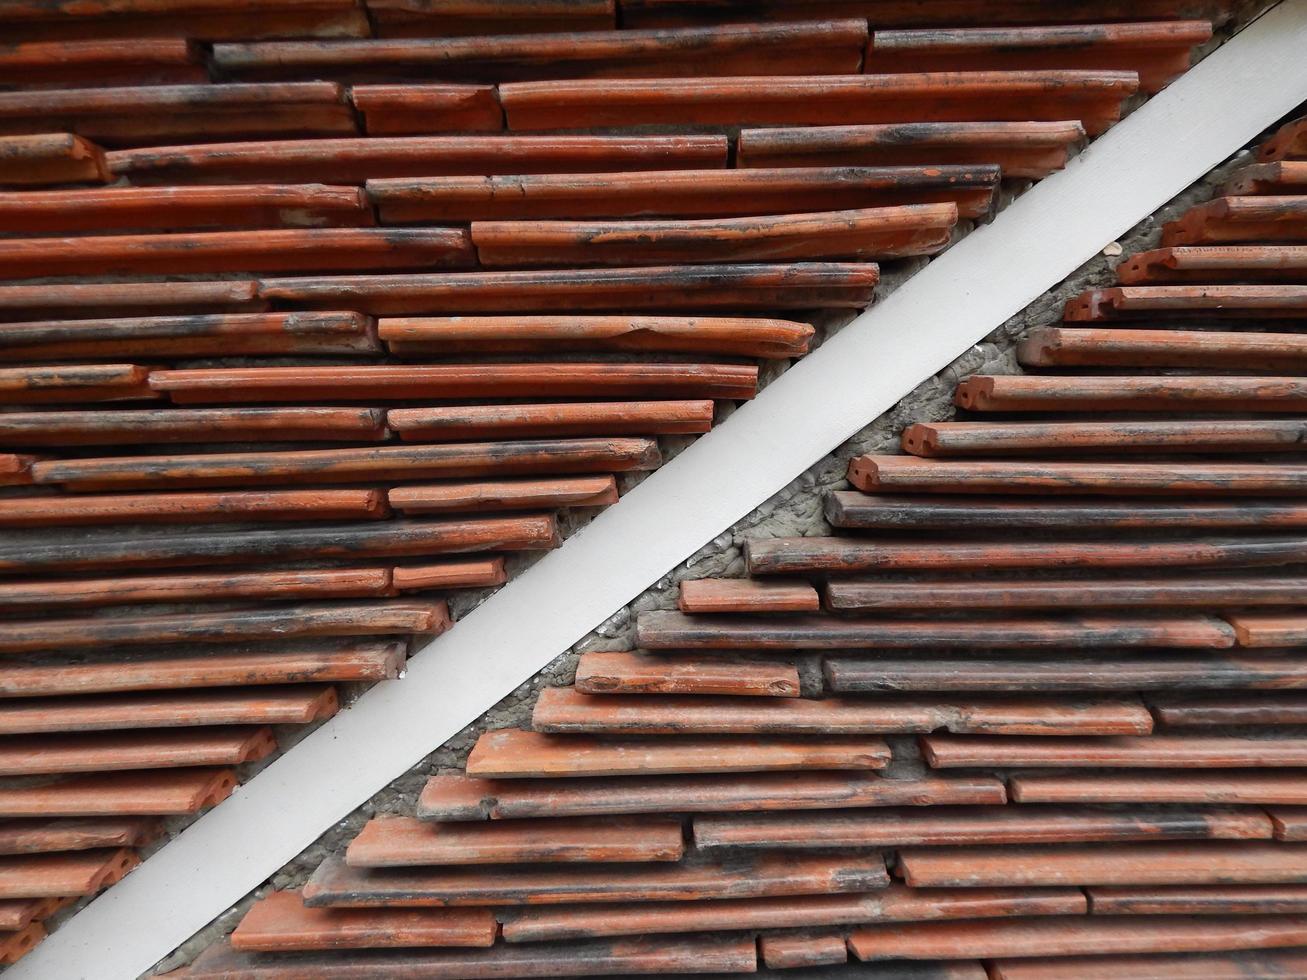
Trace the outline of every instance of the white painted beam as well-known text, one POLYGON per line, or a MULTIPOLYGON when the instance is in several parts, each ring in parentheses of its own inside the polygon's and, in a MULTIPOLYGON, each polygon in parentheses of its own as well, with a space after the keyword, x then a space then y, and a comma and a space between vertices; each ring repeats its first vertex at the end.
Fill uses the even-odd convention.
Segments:
POLYGON ((405 680, 383 683, 308 737, 84 910, 7 973, 6 980, 134 978, 261 883, 336 822, 453 735, 659 578, 1074 270, 1101 249, 1307 98, 1307 0, 1285 0, 1092 145, 1064 171, 1036 186, 990 224, 970 235, 764 390, 756 402, 743 408, 481 606, 412 661, 405 680))

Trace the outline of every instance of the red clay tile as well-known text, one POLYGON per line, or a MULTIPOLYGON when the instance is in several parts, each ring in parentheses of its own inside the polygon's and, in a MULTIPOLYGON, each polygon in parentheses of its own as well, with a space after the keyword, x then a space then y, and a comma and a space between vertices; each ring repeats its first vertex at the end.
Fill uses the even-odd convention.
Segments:
POLYGON ((262 599, 315 599, 381 597, 394 595, 391 570, 387 568, 326 568, 285 571, 260 571, 241 573, 181 573, 68 580, 31 580, 17 583, 0 581, 0 610, 37 613, 59 608, 136 604, 156 602, 194 602, 262 599))
MULTIPOLYGON (((1288 501, 1167 500, 1152 498, 1082 500, 1034 497, 996 499, 974 496, 876 496, 854 491, 836 491, 826 496, 825 512, 834 527, 884 530, 910 528, 992 530, 1037 529, 1174 528, 1256 528, 1270 530, 1307 525, 1307 505, 1288 501)), ((786 547, 798 546, 792 538, 786 547)))
POLYGON ((46 931, 40 923, 31 923, 20 930, 10 933, 0 933, 0 963, 5 965, 15 963, 38 944, 46 935, 46 931))
POLYGON ((751 937, 723 936, 689 936, 666 942, 637 938, 555 946, 512 946, 502 944, 487 950, 337 951, 271 959, 257 953, 237 952, 224 942, 212 944, 186 972, 187 980, 350 980, 362 976, 384 980, 407 980, 415 975, 432 980, 473 980, 508 977, 607 976, 632 973, 753 972, 756 968, 756 948, 751 937))
POLYGON ((1052 957, 1147 952, 1193 952, 1303 945, 1307 940, 1307 917, 1269 916, 1196 920, 1185 917, 1161 917, 1141 919, 1077 917, 959 923, 934 923, 909 926, 876 926, 854 930, 849 937, 850 950, 861 959, 938 959, 960 956, 977 956, 986 959, 1012 957, 1052 957))
POLYGON ((420 565, 398 566, 391 569, 391 576, 394 589, 399 592, 455 588, 485 587, 503 584, 507 579, 504 557, 439 562, 420 565))
MULTIPOLYGON (((1301 276, 1307 264, 1307 247, 1294 245, 1223 245, 1219 246, 1169 246, 1139 253, 1120 264, 1117 270, 1118 281, 1126 285, 1181 283, 1224 283, 1244 281, 1267 282, 1291 282, 1301 276)), ((1291 188, 1297 193, 1307 191, 1307 163, 1282 164, 1276 163, 1250 167, 1238 173, 1248 173, 1247 182, 1268 185, 1270 180, 1297 181, 1291 188), (1261 178, 1248 172, 1272 168, 1278 175, 1282 168, 1286 173, 1282 176, 1261 178)))
POLYGON ((838 932, 825 932, 800 935, 790 934, 763 935, 759 939, 759 951, 765 966, 769 969, 803 968, 846 963, 848 955, 843 934, 838 932))
POLYGON ((5 620, 0 623, 0 654, 126 645, 231 642, 309 637, 366 636, 377 634, 440 634, 452 625, 445 602, 402 599, 362 603, 323 603, 228 610, 132 616, 94 616, 53 620, 5 620))
POLYGON ((1278 195, 1273 196, 1221 197, 1193 207, 1178 219, 1163 225, 1162 242, 1164 246, 1276 241, 1307 241, 1307 197, 1299 195, 1278 195))
POLYGON ((398 676, 406 656, 403 642, 354 642, 337 644, 263 644, 184 652, 167 651, 146 655, 125 655, 121 652, 92 657, 27 661, 7 658, 0 662, 0 698, 24 698, 51 695, 83 695, 109 692, 142 691, 336 681, 386 680, 398 676))
MULTIPOLYGON (((568 270, 533 270, 414 274, 379 276, 333 276, 263 279, 258 294, 266 301, 281 305, 323 309, 350 305, 370 314, 389 315, 471 313, 677 312, 778 310, 810 310, 814 308, 862 309, 871 302, 880 273, 875 263, 817 262, 654 266, 568 270)), ((0 314, 4 309, 5 294, 0 288, 0 314)))
POLYGON ((7 498, 0 501, 0 526, 32 527, 54 525, 181 523, 242 523, 268 521, 375 519, 387 516, 384 490, 343 489, 339 490, 290 490, 140 494, 100 494, 88 497, 55 496, 7 498))
MULTIPOLYGON (((1143 656, 1115 656, 1015 657, 1003 655, 990 658, 925 656, 908 659, 834 655, 825 658, 824 669, 827 690, 837 693, 983 691, 1026 692, 1073 691, 1131 691, 1170 690, 1179 687, 1194 689, 1284 688, 1307 687, 1307 666, 1286 657, 1216 657, 1204 654, 1186 656, 1151 652, 1143 656)), ((1070 602, 1084 602, 1085 596, 1070 602)))
POLYGON ((1008 778, 1011 799, 1024 803, 1158 803, 1307 804, 1307 778, 1294 769, 1267 772, 1228 770, 1211 772, 1153 771, 1066 775, 1018 774, 1008 778))
POLYGON ((820 599, 815 588, 809 583, 801 581, 734 579, 701 579, 681 581, 677 607, 686 614, 719 613, 812 612, 820 609, 820 599))
POLYGON ((284 687, 256 687, 245 690, 206 690, 169 693, 88 695, 72 698, 9 699, 0 703, 0 734, 116 731, 126 729, 182 728, 215 725, 307 724, 331 717, 340 706, 335 688, 330 686, 304 684, 284 687))
POLYGON ((994 960, 992 980, 1118 980, 1124 976, 1134 980, 1246 980, 1253 976, 1269 980, 1292 980, 1307 974, 1307 952, 1292 949, 1223 954, 1111 956, 1101 955, 1048 959, 994 960))
POLYGON ((446 132, 497 132, 503 129, 503 115, 493 86, 434 84, 373 84, 352 86, 349 98, 363 117, 365 133, 380 135, 414 134, 423 136, 446 132))
POLYGON ((555 509, 559 508, 604 506, 617 502, 618 493, 614 476, 601 475, 527 480, 505 480, 423 485, 394 488, 388 491, 387 498, 391 507, 406 514, 555 509))
POLYGON ((86 3, 79 0, 17 0, 5 10, 15 40, 48 40, 162 37, 187 37, 205 40, 291 36, 367 37, 370 25, 364 11, 351 0, 224 0, 219 8, 203 0, 164 0, 152 3, 86 3))
MULTIPOLYGON (((708 19, 718 22, 770 20, 798 21, 830 17, 836 11, 863 13, 873 9, 877 29, 934 27, 949 28, 961 23, 994 23, 1006 25, 1047 24, 1050 12, 1039 4, 1021 0, 952 0, 946 5, 920 5, 914 2, 883 2, 869 9, 866 0, 716 0, 706 4, 702 0, 621 0, 624 26, 666 27, 708 19)), ((1060 6, 1057 12, 1060 23, 1098 23, 1103 21, 1160 20, 1176 19, 1199 11, 1220 23, 1228 19, 1229 13, 1224 4, 1181 0, 1096 0, 1090 6, 1060 6)))
POLYGON ((933 769, 972 766, 1131 768, 1245 768, 1307 765, 1307 739, 1290 737, 1266 738, 1226 736, 1158 735, 1096 739, 1069 739, 961 737, 931 734, 920 739, 925 757, 933 769))
POLYGON ((366 192, 385 224, 502 219, 562 219, 642 217, 709 217, 827 211, 927 203, 955 203, 962 217, 983 217, 992 211, 1000 172, 998 166, 978 164, 969 166, 823 167, 624 172, 618 173, 530 174, 377 179, 367 181, 366 192))
MULTIPOLYGON (((520 30, 518 18, 484 31, 491 37, 451 37, 442 30, 418 30, 414 40, 371 40, 345 43, 304 41, 215 45, 213 61, 225 76, 247 79, 330 77, 334 79, 415 78, 489 82, 572 77, 693 77, 705 75, 796 74, 858 72, 868 35, 866 19, 794 24, 716 25, 667 31, 595 30, 558 25, 558 32, 511 36, 506 31, 520 30)), ((446 4, 427 13, 428 18, 458 9, 446 4)), ((524 14, 539 7, 518 5, 524 14)))
POLYGON ((990 120, 1079 120, 1091 135, 1101 133, 1119 118, 1121 103, 1138 89, 1138 77, 1131 71, 1053 71, 937 73, 674 80, 588 80, 509 83, 498 88, 510 130, 544 130, 661 125, 689 126, 828 125, 990 120))
POLYGON ((512 729, 486 731, 475 744, 466 766, 469 775, 502 778, 561 776, 598 776, 749 772, 822 768, 845 769, 881 769, 889 762, 889 748, 880 738, 850 737, 813 740, 736 737, 731 738, 614 740, 549 735, 512 729))
POLYGON ((433 865, 457 865, 654 862, 676 862, 685 855, 680 819, 587 819, 458 823, 433 823, 405 817, 386 817, 370 820, 348 846, 344 858, 354 868, 385 868, 433 865))
POLYGON ((1270 839, 1271 821, 1260 811, 1148 810, 1103 810, 1049 807, 1000 807, 984 806, 862 810, 830 813, 777 813, 697 816, 693 822, 695 847, 708 852, 725 849, 891 848, 912 846, 1052 843, 1061 842, 1187 839, 1270 839))
POLYGON ((74 898, 68 897, 37 899, 16 899, 0 900, 0 929, 7 931, 18 931, 32 923, 42 921, 71 902, 74 898))
POLYGON ((677 434, 707 432, 711 427, 714 414, 713 400, 660 401, 519 404, 450 406, 390 409, 386 413, 388 426, 405 441, 440 442, 476 439, 677 434))
POLYGON ((634 266, 679 263, 715 263, 788 260, 861 259, 885 260, 938 253, 947 245, 958 216, 957 206, 949 203, 736 218, 527 221, 472 221, 471 234, 482 267, 549 267, 561 264, 580 266, 634 266))
POLYGON ((30 456, 11 454, 0 454, 0 486, 27 485, 31 483, 30 467, 35 459, 30 456))
MULTIPOLYGON (((0 822, 0 854, 11 855, 89 850, 99 848, 122 848, 143 846, 158 838, 164 832, 161 823, 154 819, 137 817, 90 819, 26 819, 0 822)), ((0 917, 0 928, 10 928, 12 924, 0 917)))
POLYGON ((1293 613, 1233 613, 1224 616, 1234 628, 1239 646, 1259 648, 1299 646, 1307 642, 1307 616, 1293 613))
POLYGON ((26 817, 152 815, 159 816, 193 814, 226 798, 236 786, 235 773, 231 770, 205 768, 69 776, 41 785, 0 787, 0 817, 26 817))
POLYGON ((393 229, 365 228, 312 228, 308 229, 260 229, 244 231, 177 232, 159 235, 100 235, 71 238, 0 238, 0 279, 24 279, 38 276, 99 278, 118 275, 164 275, 268 272, 456 269, 476 266, 476 256, 464 228, 393 229))
POLYGON ((270 727, 227 727, 223 728, 198 728, 180 731, 156 731, 84 734, 80 733, 12 736, 0 741, 0 776, 20 776, 62 773, 101 772, 204 766, 234 766, 263 759, 277 750, 277 742, 270 727))
MULTIPOLYGON (((941 571, 1037 568, 1233 567, 1298 563, 1307 555, 1307 539, 1285 536, 1133 540, 1012 540, 1009 535, 1004 540, 953 541, 937 537, 920 541, 808 537, 747 540, 744 548, 749 572, 754 575, 787 575, 825 573, 839 575, 863 572, 908 570, 941 571)), ((1185 503, 1181 508, 1180 520, 1209 513, 1224 521, 1228 509, 1207 510, 1205 506, 1185 503)), ((941 511, 963 521, 975 510, 945 505, 941 511)), ((1002 517, 996 527, 1023 527, 1002 517)), ((1296 521, 1301 508, 1291 507, 1289 520, 1296 521)), ((1085 528, 1093 526, 1088 517, 1099 512, 1097 506, 1086 515, 1085 528)), ((1042 527, 1042 522, 1034 519, 1024 526, 1042 527)), ((1081 628, 1081 636, 1094 635, 1091 629, 1081 628)), ((1135 522, 1143 521, 1145 512, 1130 519, 1135 522)), ((948 621, 941 621, 943 629, 952 626, 948 621)))
POLYGON ((1307 808, 1289 807, 1275 807, 1268 810, 1273 826, 1276 839, 1290 841, 1307 840, 1307 808))
MULTIPOLYGON (((1203 578, 1070 580, 1066 581, 917 579, 898 581, 831 581, 826 586, 827 606, 834 611, 844 610, 874 612, 883 609, 983 609, 1038 608, 1063 609, 1079 606, 1093 608, 1211 607, 1218 604, 1269 606, 1298 604, 1307 580, 1294 578, 1203 578)), ((1277 657, 1262 662, 1292 671, 1294 665, 1277 657)), ((1145 671, 1159 659, 1150 657, 1148 662, 1119 660, 1115 664, 1133 663, 1145 671)), ((1240 662, 1253 663, 1248 657, 1240 662)))
POLYGON ((733 775, 699 774, 644 777, 540 779, 478 779, 459 774, 444 774, 430 778, 419 798, 416 811, 423 820, 450 821, 697 811, 720 812, 789 809, 825 809, 834 807, 923 806, 939 804, 1002 804, 1006 799, 1003 783, 991 776, 886 778, 868 772, 810 770, 797 773, 768 773, 733 775))
POLYGON ((33 457, 13 454, 0 454, 0 486, 21 485, 31 484, 30 468, 33 462, 33 457))
POLYGON ((1256 420, 1172 420, 1060 422, 964 422, 916 423, 903 431, 903 448, 914 455, 928 458, 988 455, 1018 455, 1033 452, 1065 453, 1134 452, 1144 451, 1167 453, 1216 452, 1229 453, 1295 451, 1306 427, 1301 421, 1276 419, 1256 420))
POLYGON ((382 137, 218 143, 120 150, 105 155, 111 173, 134 184, 185 182, 232 183, 271 182, 314 182, 328 172, 334 182, 352 183, 378 178, 537 173, 592 173, 725 167, 728 143, 724 136, 700 135, 611 136, 595 135, 538 136, 461 135, 426 137, 382 137))
POLYGON ((186 409, 83 411, 9 412, 0 417, 0 438, 8 445, 37 446, 125 445, 216 442, 379 441, 386 436, 383 410, 366 408, 291 408, 186 409))
POLYGON ((811 894, 835 894, 874 890, 890 883, 880 855, 871 856, 782 858, 762 856, 721 863, 711 862, 637 865, 555 866, 511 866, 494 869, 430 868, 395 868, 373 871, 349 868, 340 857, 329 857, 317 870, 302 891, 308 906, 356 907, 532 905, 578 902, 617 903, 668 900, 678 901, 811 894))
MULTIPOLYGON (((170 456, 119 456, 39 461, 32 468, 34 482, 75 490, 172 487, 256 486, 262 484, 354 482, 558 473, 604 473, 654 469, 661 461, 657 443, 647 438, 595 438, 591 439, 523 440, 494 443, 383 446, 361 448, 179 454, 170 456)), ((258 401, 258 392, 243 390, 236 397, 258 401)))
POLYGON ((1239 284, 1235 285, 1202 285, 1122 286, 1091 290, 1067 302, 1063 318, 1070 322, 1153 319, 1160 316, 1195 317, 1210 319, 1292 319, 1307 316, 1307 287, 1296 285, 1239 284))
POLYGON ((946 731, 1000 735, 1147 734, 1152 728, 1151 717, 1140 703, 1128 698, 1101 698, 973 697, 905 696, 862 698, 770 698, 585 695, 568 688, 545 688, 540 692, 533 714, 534 728, 554 733, 629 734, 774 734, 803 735, 946 731))
POLYGON ((784 662, 686 655, 647 656, 637 653, 596 651, 584 654, 577 663, 574 689, 585 694, 640 694, 799 697, 800 681, 796 666, 784 662))
POLYGON ((109 528, 85 532, 77 540, 57 539, 38 548, 31 541, 9 542, 0 539, 0 571, 89 570, 143 565, 161 567, 241 562, 253 559, 262 562, 301 558, 347 558, 425 556, 456 552, 535 550, 554 548, 559 541, 555 519, 550 515, 520 515, 297 526, 253 530, 209 531, 188 528, 147 533, 109 528))
POLYGON ((1033 377, 1023 376, 970 377, 957 386, 956 401, 961 407, 976 411, 1030 412, 1147 411, 1280 413, 1301 410, 1307 406, 1307 386, 1301 379, 1288 377, 1238 377, 1150 376, 1144 377, 1082 376, 1033 377))
POLYGON ((326 82, 178 85, 21 91, 0 93, 0 133, 21 134, 35 128, 66 129, 109 146, 154 146, 181 143, 191 139, 253 139, 275 137, 328 137, 357 133, 353 116, 338 85, 326 82))
MULTIPOLYGON (((807 323, 771 318, 636 316, 557 316, 383 317, 378 324, 379 335, 393 353, 459 353, 548 352, 570 350, 623 350, 719 353, 771 358, 787 358, 806 354, 815 329, 807 323)), ((513 406, 502 406, 502 411, 510 412, 513 406)))
POLYGON ((1300 913, 1307 909, 1307 885, 1227 885, 1210 887, 1095 887, 1086 889, 1092 913, 1106 915, 1194 915, 1287 914, 1300 913))
POLYGON ((910 921, 1039 915, 1082 914, 1087 907, 1083 893, 1075 889, 1007 890, 998 889, 914 890, 896 883, 869 893, 683 902, 644 902, 616 905, 519 908, 503 914, 503 937, 509 942, 569 940, 610 935, 827 926, 882 921, 910 921))
POLYGON ((1098 24, 1021 27, 967 27, 939 30, 876 30, 866 58, 867 72, 903 72, 1054 69, 1097 69, 1132 70, 1138 73, 1142 92, 1156 93, 1171 79, 1189 69, 1191 48, 1211 40, 1213 26, 1205 21, 1174 21, 1132 24, 1098 24))
MULTIPOLYGON (((1217 619, 1200 615, 1138 618, 1105 615, 1049 618, 968 619, 964 620, 857 618, 816 615, 787 617, 691 616, 679 612, 654 610, 640 614, 637 625, 637 644, 648 649, 782 650, 791 649, 844 649, 862 647, 893 649, 968 647, 1027 649, 1070 646, 1080 649, 1103 647, 1166 647, 1218 649, 1234 646, 1233 631, 1217 619)), ((39 463, 33 468, 37 482, 43 482, 39 463)), ((747 551, 751 572, 757 550, 747 551)))
POLYGON ((1291 333, 1071 328, 1043 328, 1034 332, 1018 345, 1018 359, 1023 366, 1046 367, 1084 366, 1120 366, 1210 368, 1225 370, 1237 368, 1292 372, 1307 366, 1307 346, 1300 335, 1291 333))
POLYGON ((1307 117, 1301 117, 1286 123, 1277 130, 1270 139, 1261 144, 1258 151, 1258 159, 1264 161, 1307 159, 1307 117))
POLYGON ((742 168, 804 168, 845 166, 998 165, 1006 178, 1040 179, 1065 166, 1071 146, 1084 141, 1085 131, 1078 121, 1053 121, 963 122, 915 122, 902 124, 743 129, 738 138, 738 166, 742 168))
POLYGON ((67 365, 0 368, 0 405, 20 405, 135 400, 147 400, 159 397, 148 385, 149 368, 143 366, 128 364, 106 364, 102 365, 67 365))
POLYGON ((1240 841, 1236 843, 1218 842, 1184 843, 1139 843, 1086 846, 1047 845, 1012 847, 971 847, 900 851, 898 858, 905 882, 912 887, 1012 887, 1080 885, 1295 884, 1307 882, 1307 845, 1240 841))
POLYGON ((0 230, 11 233, 152 230, 164 231, 209 229, 348 226, 367 226, 375 223, 365 194, 357 187, 310 183, 301 185, 257 184, 226 186, 180 186, 161 188, 118 186, 104 188, 28 191, 0 194, 0 230))
POLYGON ((1162 462, 1154 463, 984 461, 919 459, 911 456, 862 456, 850 461, 849 480, 855 487, 869 493, 1049 493, 1125 495, 1136 494, 1307 494, 1307 481, 1301 468, 1290 465, 1268 464, 1162 462))
POLYGON ((444 4, 434 6, 421 0, 368 0, 368 11, 375 19, 379 37, 438 37, 485 34, 502 35, 609 29, 616 27, 616 3, 612 0, 464 0, 456 5, 444 4))
POLYGON ((56 898, 91 895, 114 883, 140 862, 133 850, 120 848, 91 850, 82 852, 16 856, 0 858, 0 899, 56 898))
POLYGON ((71 133, 47 133, 0 137, 0 186, 24 187, 73 183, 101 183, 110 179, 103 151, 91 142, 71 133))
POLYGON ((302 402, 320 398, 335 400, 403 400, 408 399, 627 395, 651 397, 674 393, 690 397, 747 399, 754 396, 758 371, 754 365, 712 364, 641 364, 566 362, 519 364, 376 365, 352 367, 279 368, 274 367, 159 370, 149 382, 153 391, 164 393, 177 403, 212 403, 284 401, 302 402))
POLYGON ((231 935, 231 946, 238 950, 267 952, 369 948, 440 947, 488 947, 493 945, 499 928, 490 909, 406 910, 401 909, 367 910, 310 908, 304 905, 299 892, 273 892, 254 904, 231 935))

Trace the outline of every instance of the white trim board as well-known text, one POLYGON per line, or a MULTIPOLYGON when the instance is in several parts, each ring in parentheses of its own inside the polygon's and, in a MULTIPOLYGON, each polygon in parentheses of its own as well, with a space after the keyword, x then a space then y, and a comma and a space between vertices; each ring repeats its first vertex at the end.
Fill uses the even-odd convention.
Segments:
POLYGON ((463 728, 685 558, 787 485, 791 480, 1160 206, 1307 98, 1307 0, 1285 0, 1096 142, 1067 168, 1029 191, 988 225, 972 233, 774 382, 744 407, 478 608, 414 659, 404 680, 381 684, 315 731, 81 912, 6 973, 9 980, 136 977, 263 882, 337 821, 463 728))

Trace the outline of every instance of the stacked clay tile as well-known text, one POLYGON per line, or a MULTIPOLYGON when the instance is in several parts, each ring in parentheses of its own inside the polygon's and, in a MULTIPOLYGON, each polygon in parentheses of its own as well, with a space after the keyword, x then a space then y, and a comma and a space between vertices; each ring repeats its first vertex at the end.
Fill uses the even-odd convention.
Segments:
POLYGON ((1067 303, 1063 324, 1035 329, 1016 348, 1021 374, 966 377, 956 388, 957 420, 907 425, 900 453, 852 459, 848 488, 824 496, 829 535, 747 540, 745 579, 683 581, 677 610, 640 613, 636 650, 582 654, 572 686, 542 689, 528 730, 495 729, 480 736, 463 769, 433 776, 411 816, 376 817, 298 891, 271 892, 182 975, 194 980, 288 980, 324 976, 518 977, 829 970, 828 976, 859 975, 851 961, 891 976, 983 980, 1302 977, 1307 974, 1307 673, 1307 468, 1303 468, 1307 308, 1307 117, 1285 125, 1206 202, 1163 227, 1160 246, 1125 258, 1115 287, 1091 290, 1067 303))
MULTIPOLYGON (((449 593, 495 586, 574 523, 559 511, 610 505, 634 475, 660 465, 659 438, 706 432, 721 405, 753 397, 761 366, 804 355, 822 323, 869 304, 883 262, 933 254, 946 246, 959 223, 989 216, 1002 179, 1028 182, 1063 166, 1070 147, 1110 126, 1135 92, 1153 93, 1188 66, 1222 4, 1086 3, 1051 25, 1046 14, 965 2, 942 14, 898 11, 868 25, 869 3, 694 4, 600 0, 8 0, 0 14, 0 550, 0 963, 31 949, 51 912, 118 879, 165 830, 220 800, 293 729, 328 718, 356 686, 398 676, 413 645, 450 627, 449 593)), ((467 920, 480 943, 489 912, 467 920)))

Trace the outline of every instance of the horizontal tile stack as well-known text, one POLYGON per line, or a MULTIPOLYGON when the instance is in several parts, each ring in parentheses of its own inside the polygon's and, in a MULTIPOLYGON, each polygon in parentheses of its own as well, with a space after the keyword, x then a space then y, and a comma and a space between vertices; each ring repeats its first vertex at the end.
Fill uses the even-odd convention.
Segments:
MULTIPOLYGON (((1277 292, 1303 288, 1297 241, 1307 218, 1224 232, 1221 244, 1187 245, 1238 213, 1293 213, 1298 201, 1261 162, 1234 173, 1216 198, 1164 227, 1161 247, 1125 258, 1118 287, 1093 290, 1067 304, 1064 324, 1033 330, 1015 351, 1024 373, 965 378, 957 387, 958 420, 909 424, 900 455, 861 455, 848 466, 851 487, 824 498, 829 535, 747 540, 747 578, 683 581, 677 610, 640 613, 636 650, 583 653, 572 686, 541 689, 529 727, 481 734, 462 769, 429 780, 412 816, 378 816, 300 888, 259 899, 232 935, 179 974, 194 980, 295 980, 312 976, 445 977, 731 973, 800 968, 803 976, 859 976, 855 961, 894 976, 1023 980, 1093 977, 1300 977, 1307 971, 1307 676, 1307 549, 1302 406, 1292 393, 1306 366, 1295 316, 1277 292), (1239 291, 1276 302, 1240 306, 1228 300, 1239 291)), ((1299 121, 1265 144, 1274 153, 1299 121)))
POLYGON ((1220 2, 1081 18, 976 29, 994 19, 973 4, 935 23, 871 22, 857 4, 738 19, 725 7, 705 22, 662 28, 639 3, 619 13, 612 0, 430 3, 425 0, 18 0, 5 4, 0 70, 0 655, 0 963, 31 949, 53 911, 114 881, 174 822, 221 800, 291 729, 327 719, 356 685, 397 677, 414 642, 448 629, 453 591, 492 587, 577 522, 559 511, 609 505, 632 477, 661 463, 659 439, 707 432, 721 403, 748 400, 765 377, 807 352, 824 323, 870 303, 882 262, 934 254, 996 207, 1001 181, 1034 180, 1062 167, 1072 147, 1116 121, 1126 101, 1179 75, 1227 12, 1220 2))

